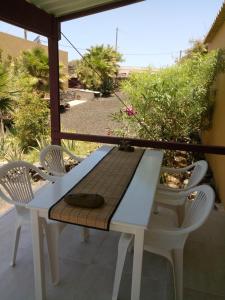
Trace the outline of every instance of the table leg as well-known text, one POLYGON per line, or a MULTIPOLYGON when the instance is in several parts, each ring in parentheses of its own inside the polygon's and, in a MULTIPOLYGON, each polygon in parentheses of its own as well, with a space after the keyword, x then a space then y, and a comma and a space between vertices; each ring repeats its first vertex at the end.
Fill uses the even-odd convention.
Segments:
POLYGON ((139 300, 140 298, 141 281, 142 269, 143 250, 144 244, 144 230, 138 230, 135 232, 134 241, 134 251, 133 266, 132 281, 131 300, 139 300))
POLYGON ((41 222, 38 215, 38 211, 34 210, 31 210, 32 237, 33 249, 33 254, 34 272, 35 294, 35 300, 46 300, 45 281, 44 258, 43 251, 43 230, 41 222))

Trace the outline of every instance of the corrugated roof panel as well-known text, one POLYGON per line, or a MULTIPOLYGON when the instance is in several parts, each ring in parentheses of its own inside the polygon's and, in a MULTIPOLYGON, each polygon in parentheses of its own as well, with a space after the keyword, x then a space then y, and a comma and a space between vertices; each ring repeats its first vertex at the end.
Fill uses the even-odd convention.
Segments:
POLYGON ((65 1, 68 3, 62 4, 64 3, 59 4, 55 4, 54 7, 48 7, 47 10, 48 13, 51 13, 57 16, 61 16, 66 14, 69 13, 77 11, 85 10, 86 8, 95 7, 102 4, 107 3, 113 2, 114 1, 102 0, 79 0, 75 2, 73 1, 65 1))
MULTIPOLYGON (((89 10, 92 8, 100 7, 104 5, 118 3, 123 2, 123 0, 26 0, 29 2, 33 4, 39 8, 50 14, 52 14, 56 17, 59 17, 78 12, 83 12, 81 11, 89 10)), ((131 3, 138 2, 138 0, 137 1, 131 0, 132 1, 126 0, 124 4, 129 4, 131 3)))

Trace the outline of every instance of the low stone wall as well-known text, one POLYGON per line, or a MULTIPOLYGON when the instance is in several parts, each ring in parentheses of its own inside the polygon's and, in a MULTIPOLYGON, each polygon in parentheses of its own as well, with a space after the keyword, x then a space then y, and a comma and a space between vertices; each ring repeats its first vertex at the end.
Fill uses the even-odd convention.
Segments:
POLYGON ((95 99, 93 98, 97 98, 101 96, 100 92, 87 90, 81 89, 70 88, 60 93, 60 97, 61 101, 66 102, 74 100, 84 100, 91 101, 95 99))
POLYGON ((60 100, 63 101, 65 100, 70 101, 75 100, 75 90, 77 89, 70 88, 68 89, 60 92, 60 100))

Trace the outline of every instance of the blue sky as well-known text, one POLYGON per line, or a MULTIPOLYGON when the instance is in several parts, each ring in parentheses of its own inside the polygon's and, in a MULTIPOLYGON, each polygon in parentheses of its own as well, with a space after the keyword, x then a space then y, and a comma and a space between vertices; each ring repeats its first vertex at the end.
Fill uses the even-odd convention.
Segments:
MULTIPOLYGON (((149 66, 158 67, 172 64, 179 55, 180 50, 186 50, 189 46, 189 40, 194 39, 203 38, 209 30, 224 0, 149 0, 106 12, 62 23, 62 31, 83 54, 86 49, 94 45, 102 44, 115 46, 116 32, 118 26, 118 50, 122 53, 125 60, 122 64, 128 66, 149 66)), ((0 21, 0 31, 23 37, 23 30, 0 21)), ((60 48, 69 52, 69 60, 80 58, 63 38, 60 42, 60 48)), ((28 39, 34 39, 37 35, 28 32, 28 39)), ((47 38, 41 38, 45 44, 47 38)))

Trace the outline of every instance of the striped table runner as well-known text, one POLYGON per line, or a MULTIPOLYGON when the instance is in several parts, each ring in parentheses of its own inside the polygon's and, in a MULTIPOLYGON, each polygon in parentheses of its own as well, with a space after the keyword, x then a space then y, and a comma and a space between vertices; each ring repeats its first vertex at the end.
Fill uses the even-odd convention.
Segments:
POLYGON ((84 208, 72 206, 68 204, 62 199, 52 206, 49 211, 49 218, 55 220, 97 229, 109 230, 110 221, 125 193, 142 157, 144 150, 136 148, 134 152, 128 152, 120 151, 115 147, 78 183, 74 187, 69 193, 75 194, 77 193, 98 194, 104 197, 105 204, 99 208, 84 208))

